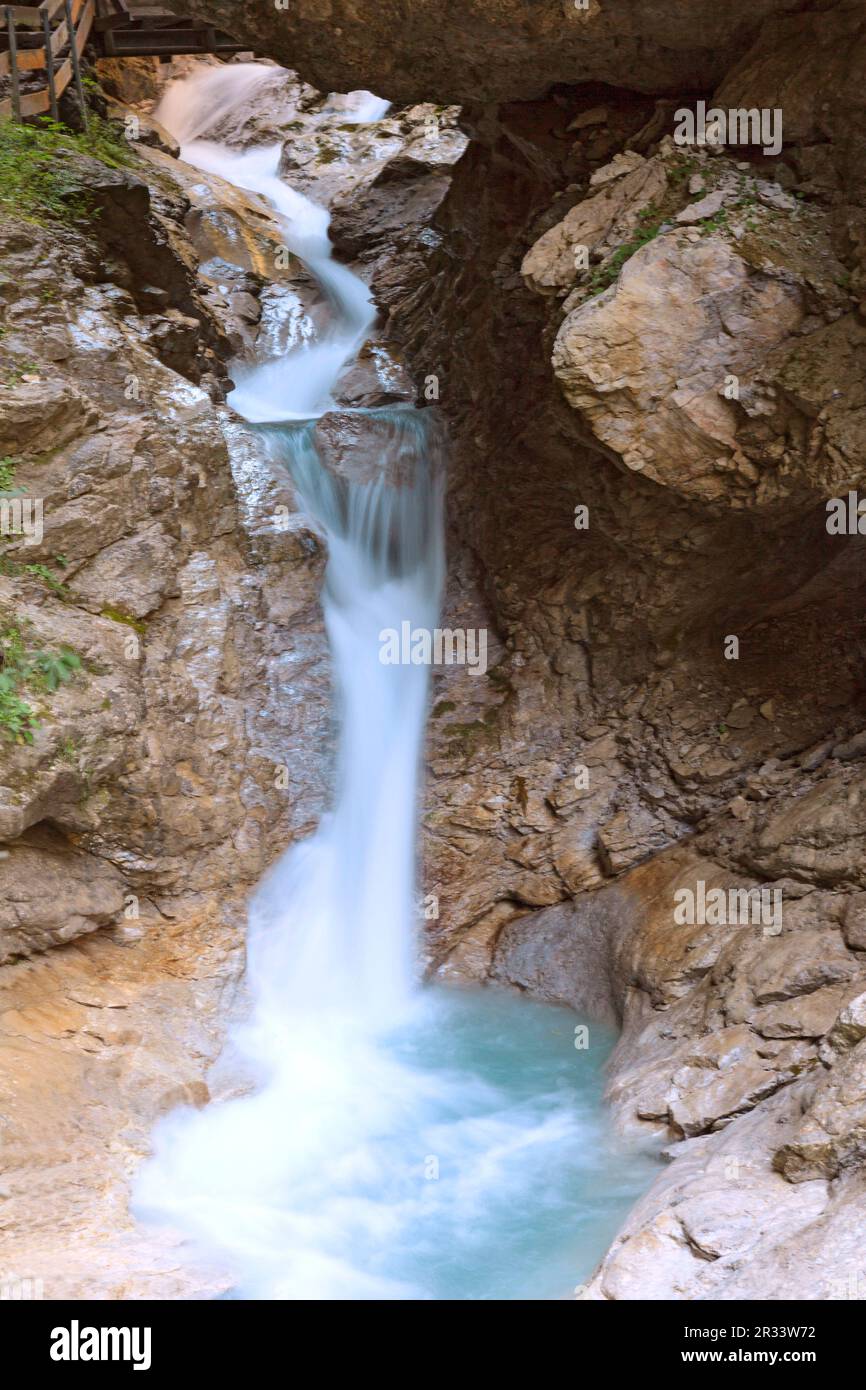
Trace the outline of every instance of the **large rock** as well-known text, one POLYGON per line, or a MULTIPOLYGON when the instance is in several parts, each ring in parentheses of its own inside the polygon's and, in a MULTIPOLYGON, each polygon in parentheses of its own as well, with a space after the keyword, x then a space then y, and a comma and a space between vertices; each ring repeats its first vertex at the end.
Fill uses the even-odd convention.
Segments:
POLYGON ((626 163, 622 176, 605 182, 599 192, 574 206, 563 220, 543 234, 526 255, 520 270, 531 288, 541 294, 552 294, 574 285, 580 254, 601 259, 601 249, 615 240, 626 242, 637 226, 640 213, 665 192, 667 181, 664 166, 658 161, 646 160, 635 154, 630 163, 626 163))
POLYGON ((191 11, 224 27, 249 46, 291 65, 321 90, 344 91, 367 87, 392 100, 491 101, 539 97, 555 83, 600 82, 647 91, 709 88, 715 83, 754 35, 762 19, 798 8, 794 0, 733 0, 722 8, 705 0, 682 0, 675 8, 661 0, 625 0, 615 7, 598 0, 541 0, 529 8, 522 0, 483 0, 468 6, 457 0, 310 0, 278 10, 267 0, 194 0, 191 11))

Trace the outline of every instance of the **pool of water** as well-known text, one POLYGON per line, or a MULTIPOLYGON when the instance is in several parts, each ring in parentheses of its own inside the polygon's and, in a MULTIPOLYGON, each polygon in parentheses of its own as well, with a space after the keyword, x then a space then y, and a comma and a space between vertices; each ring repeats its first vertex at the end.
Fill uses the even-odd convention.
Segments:
POLYGON ((591 1273, 629 1207, 657 1173, 657 1161, 626 1146, 612 1134, 602 1100, 604 1064, 614 1040, 611 1030, 592 1023, 586 1035, 572 1011, 539 1004, 506 992, 435 988, 423 990, 408 1022, 372 1043, 327 1026, 328 1037, 307 1031, 294 1037, 290 1082, 273 1080, 258 1093, 171 1118, 158 1133, 158 1154, 144 1185, 142 1205, 185 1226, 210 1252, 229 1258, 237 1280, 233 1297, 323 1299, 519 1300, 567 1298, 591 1273), (272 1135, 267 1152, 261 1152, 261 1134, 272 1135))

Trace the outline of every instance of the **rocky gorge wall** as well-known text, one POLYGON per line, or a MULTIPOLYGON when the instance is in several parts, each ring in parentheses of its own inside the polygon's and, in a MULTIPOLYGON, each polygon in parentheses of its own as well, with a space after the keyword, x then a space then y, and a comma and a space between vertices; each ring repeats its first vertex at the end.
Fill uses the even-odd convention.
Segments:
MULTIPOLYGON (((708 76, 691 64, 687 7, 681 7, 681 97, 663 76, 624 79, 581 47, 583 86, 555 86, 544 99, 515 79, 488 32, 482 43, 492 62, 476 94, 534 97, 494 107, 473 103, 466 66, 482 45, 442 30, 450 77, 432 92, 463 100, 462 126, 474 137, 437 212, 424 274, 362 238, 367 201, 336 214, 332 234, 343 254, 359 258, 419 379, 435 380, 452 428, 448 625, 489 627, 493 655, 485 682, 454 672, 437 673, 430 742, 425 889, 439 893, 441 914, 430 930, 430 958, 446 978, 492 978, 623 1022, 609 1096, 624 1125, 674 1142, 671 1164, 626 1225, 585 1297, 848 1297, 861 1283, 865 960, 859 924, 862 866, 862 539, 828 529, 827 501, 860 487, 864 460, 862 88, 866 35, 862 5, 796 5, 750 30, 708 76), (783 111, 785 139, 779 156, 755 146, 685 149, 673 141, 675 109, 700 97, 713 105, 783 111), (755 921, 735 907, 691 922, 676 918, 677 893, 757 888, 781 906, 778 920, 755 921)), ((395 49, 414 41, 411 21, 369 59, 363 80, 399 94, 415 70, 395 49)), ((526 29, 514 43, 530 70, 541 49, 526 29)), ((310 70, 330 61, 322 42, 310 70)))
MULTIPOLYGON (((9 501, 22 494, 41 501, 42 528, 4 538, 0 584, 0 651, 10 699, 0 707, 3 758, 0 776, 0 1043, 3 1049, 3 1268, 51 1271, 49 1295, 123 1296, 128 1289, 168 1297, 209 1289, 214 1275, 179 1269, 174 1249, 143 1239, 126 1211, 127 1176, 146 1150, 155 1117, 179 1104, 207 1101, 206 1072, 219 1048, 242 970, 246 899, 275 856, 313 829, 329 797, 333 738, 329 665, 319 600, 325 556, 323 539, 299 509, 287 474, 267 457, 263 443, 224 406, 229 360, 285 350, 310 333, 325 307, 307 269, 284 251, 281 230, 263 204, 177 161, 177 145, 150 115, 167 82, 196 65, 103 64, 107 108, 130 136, 129 157, 117 167, 73 156, 88 202, 87 215, 36 222, 6 216, 2 223, 4 278, 0 415, 9 501)), ((296 184, 346 196, 430 133, 424 108, 372 126, 352 125, 344 109, 275 67, 268 97, 218 136, 241 149, 264 126, 287 145, 296 184), (346 175, 332 178, 337 149, 346 175)), ((342 385, 341 403, 400 400, 413 393, 406 372, 385 346, 371 343, 342 385)), ((433 142, 433 161, 457 159, 466 142, 449 120, 433 142)))
MULTIPOLYGON (((622 1124, 672 1144, 672 1162, 626 1224, 585 1297, 835 1297, 862 1277, 866 948, 862 924, 862 540, 828 533, 825 501, 860 485, 864 443, 862 81, 866 34, 862 5, 666 6, 404 6, 401 11, 312 1, 276 15, 268 5, 197 7, 234 29, 324 88, 366 87, 417 106, 391 112, 379 134, 345 124, 305 82, 275 74, 272 97, 219 137, 279 136, 288 180, 331 206, 334 245, 370 282, 382 311, 380 334, 344 385, 346 404, 433 394, 452 432, 446 625, 489 631, 488 674, 437 671, 428 746, 423 889, 439 903, 426 940, 431 970, 454 980, 492 979, 623 1023, 609 1094, 622 1124), (684 148, 672 142, 675 108, 698 100, 784 110, 784 150, 684 148), (781 923, 676 920, 675 892, 699 885, 781 892, 781 923)), ((220 405, 228 357, 253 351, 260 333, 300 333, 318 310, 302 266, 276 267, 276 234, 264 213, 180 166, 145 118, 165 77, 147 64, 102 76, 143 120, 145 145, 134 173, 93 176, 101 207, 98 238, 8 229, 4 400, 18 479, 46 496, 45 543, 14 557, 4 607, 33 650, 75 650, 82 666, 39 710, 40 729, 4 756, 4 1028, 13 1056, 7 1137, 14 1155, 10 1225, 32 1224, 47 1243, 61 1207, 71 1240, 58 1265, 58 1288, 87 1289, 93 1244, 108 1245, 117 1274, 97 1291, 189 1289, 168 1251, 136 1247, 123 1214, 125 1181, 154 1114, 185 1097, 199 1102, 239 968, 244 893, 276 853, 311 828, 328 795, 328 671, 316 601, 323 550, 287 486, 220 405), (93 1128, 83 1137, 71 1101, 60 1128, 69 1160, 63 1179, 36 1154, 59 1066, 73 1095, 92 1095, 93 1128), (93 1174, 101 1145, 116 1156, 93 1174)))

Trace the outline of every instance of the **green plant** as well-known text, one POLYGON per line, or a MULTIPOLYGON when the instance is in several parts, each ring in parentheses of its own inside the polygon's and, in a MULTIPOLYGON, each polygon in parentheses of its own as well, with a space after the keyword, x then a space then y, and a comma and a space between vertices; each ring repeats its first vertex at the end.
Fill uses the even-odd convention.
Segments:
POLYGON ((12 741, 32 743, 34 730, 39 726, 30 706, 17 695, 9 679, 4 673, 0 671, 0 731, 12 741))
POLYGON ((17 465, 16 460, 10 456, 0 457, 0 497, 9 497, 21 495, 23 490, 14 486, 15 473, 17 465))
POLYGON ((729 214, 727 208, 723 207, 715 214, 702 220, 699 225, 701 231, 701 235, 705 235, 715 230, 726 230, 729 225, 729 214))
POLYGON ((53 592, 62 598, 68 595, 67 587, 48 565, 40 562, 23 565, 23 572, 40 580, 53 592))
POLYGON ((32 743, 34 731, 40 727, 39 720, 24 696, 27 691, 51 693, 70 680, 81 668, 81 659, 71 647, 63 646, 55 650, 29 649, 27 641, 28 624, 10 623, 0 629, 0 730, 7 738, 20 743, 32 743))
MULTIPOLYGON (((50 590, 61 598, 66 599, 69 593, 68 588, 50 566, 41 562, 25 564, 8 554, 0 554, 0 573, 12 578, 20 578, 24 576, 30 576, 39 580, 50 590)), ((57 556, 54 563, 59 566, 65 566, 64 557, 57 556)), ((11 540, 10 536, 2 539, 11 540)))
POLYGON ((32 681, 50 692, 57 690, 61 684, 66 683, 81 667, 80 657, 70 648, 65 647, 56 652, 37 652, 32 657, 32 681))
POLYGON ((75 742, 72 738, 68 737, 61 742, 58 753, 58 756, 62 761, 73 764, 77 761, 77 750, 75 742))
POLYGON ((25 124, 7 119, 0 122, 0 211, 38 223, 55 221, 74 222, 88 218, 92 212, 85 172, 78 167, 75 155, 89 155, 116 169, 133 162, 132 152, 114 124, 91 113, 87 130, 77 134, 59 122, 44 118, 25 124))
POLYGON ((616 280, 623 266, 637 251, 657 237, 664 224, 664 220, 655 205, 651 204, 639 214, 639 226, 632 238, 617 249, 605 265, 599 268, 591 279, 589 289, 593 295, 601 292, 616 280))
POLYGON ((2 384, 9 386, 17 385, 27 377, 39 377, 39 364, 27 359, 21 361, 3 364, 0 368, 0 374, 2 374, 2 384))

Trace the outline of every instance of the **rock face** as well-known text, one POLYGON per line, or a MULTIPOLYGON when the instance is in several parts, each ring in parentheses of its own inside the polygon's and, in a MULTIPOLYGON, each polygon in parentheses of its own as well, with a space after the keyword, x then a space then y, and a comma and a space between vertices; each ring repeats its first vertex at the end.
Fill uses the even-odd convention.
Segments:
MULTIPOLYGON (((323 303, 304 266, 283 254, 282 233, 264 205, 173 159, 169 141, 152 141, 149 115, 162 89, 155 64, 139 63, 130 93, 114 71, 114 97, 143 135, 130 170, 86 164, 95 215, 88 225, 2 223, 1 503, 38 508, 39 524, 3 535, 0 562, 0 965, 4 1176, 2 1269, 38 1271, 47 1296, 208 1295, 223 1290, 212 1271, 179 1270, 174 1245, 144 1237, 126 1211, 126 1183, 161 1112, 208 1099, 205 1073, 216 1054, 241 974, 245 899, 269 862, 315 826, 328 797, 332 745, 330 673, 319 603, 324 545, 261 434, 244 426, 224 404, 228 360, 276 356, 310 335, 323 303)), ((225 136, 238 144, 307 121, 309 142, 339 136, 351 177, 335 179, 333 158, 320 159, 321 201, 351 200, 411 145, 413 169, 454 163, 467 143, 448 114, 424 108, 398 114, 378 144, 369 126, 344 129, 345 107, 277 72, 269 108, 260 101, 251 138, 245 117, 225 136)), ((415 394, 396 346, 372 340, 338 388, 345 403, 387 406, 415 394)), ((315 189, 316 160, 306 160, 305 188, 315 189)), ((335 459, 346 457, 347 443, 336 430, 335 459)))
POLYGON ((711 86, 725 73, 763 22, 802 8, 797 0, 734 0, 722 7, 699 0, 682 0, 675 8, 661 0, 622 0, 616 7, 597 0, 542 0, 530 6, 523 0, 401 0, 307 0, 279 9, 268 0, 194 0, 191 11, 224 27, 245 44, 292 67, 322 90, 345 91, 367 87, 395 101, 435 100, 460 102, 529 99, 543 95, 555 83, 600 82, 649 92, 711 86))
MULTIPOLYGON (((286 177, 331 206, 334 244, 367 277, 382 311, 378 334, 340 384, 342 406, 405 399, 408 379, 451 423, 447 626, 487 629, 489 669, 482 680, 455 666, 434 674, 424 824, 424 889, 439 905, 426 939, 431 972, 530 991, 624 1025, 609 1081, 611 1106, 625 1129, 670 1144, 671 1163, 628 1219, 584 1297, 842 1297, 859 1273, 864 1232, 863 995, 866 987, 863 612, 866 571, 858 528, 828 529, 827 501, 863 487, 865 219, 862 89, 866 28, 860 4, 533 5, 401 6, 306 2, 285 10, 215 1, 193 7, 277 56, 290 50, 302 78, 273 73, 267 105, 238 114, 223 139, 280 138, 286 177), (784 147, 677 145, 674 110, 699 90, 709 102, 784 111, 784 147), (344 120, 305 80, 414 102, 470 102, 463 114, 427 104, 390 112, 379 134, 344 120)), ((138 175, 103 178, 103 242, 8 227, 0 424, 19 482, 46 500, 43 541, 14 547, 0 589, 7 660, 77 657, 2 764, 7 997, 0 1021, 13 1045, 15 1200, 28 1208, 35 1156, 22 1137, 57 1071, 107 1097, 95 1144, 114 1145, 108 1188, 118 1201, 152 1115, 181 1094, 196 1103, 238 969, 239 896, 277 851, 312 827, 325 801, 329 745, 327 668, 316 602, 322 546, 260 442, 221 407, 226 358, 278 351, 308 333, 322 307, 302 265, 274 269, 275 230, 265 209, 184 168, 151 142, 138 175), (128 1034, 107 1001, 115 978, 131 1000, 128 1034), (69 912, 50 914, 51 885, 64 873, 69 912), (50 975, 52 1008, 43 1013, 39 990, 50 975), (138 226, 133 266, 121 249, 138 226)), ((106 1289, 84 1270, 88 1240, 106 1240, 121 1285, 188 1291, 166 1251, 140 1253, 126 1230, 102 1226, 93 1178, 70 1203, 87 1235, 63 1266, 60 1289, 106 1289)), ((142 115, 155 100, 153 65, 133 69, 142 115)), ((78 1178, 97 1165, 66 1113, 78 1178)), ((328 420, 336 474, 347 464, 339 412, 328 420)))
MULTIPOLYGON (((280 575, 279 592, 252 583, 246 553, 254 542, 255 519, 239 516, 227 444, 203 379, 216 385, 214 348, 224 336, 170 245, 171 223, 178 201, 139 226, 134 242, 143 262, 150 229, 156 242, 151 265, 135 277, 160 309, 142 313, 122 282, 95 283, 91 249, 79 237, 14 226, 4 230, 6 358, 10 371, 26 351, 29 381, 6 386, 0 410, 14 436, 15 485, 43 507, 42 535, 11 538, 4 551, 2 639, 7 666, 19 646, 29 661, 71 651, 75 670, 56 688, 33 689, 34 726, 24 740, 5 729, 0 832, 8 843, 44 824, 67 839, 69 851, 113 865, 133 895, 193 893, 251 880, 271 855, 262 826, 282 819, 308 821, 321 791, 301 792, 302 763, 292 759, 299 801, 290 807, 275 786, 275 772, 292 740, 287 708, 269 715, 266 693, 253 720, 237 693, 284 642, 289 629, 316 631, 315 586, 321 553, 296 525, 273 538, 269 562, 280 575), (171 307, 181 281, 187 288, 182 310, 171 307), (171 275, 159 275, 164 260, 172 263, 171 275)), ((262 496, 291 503, 290 489, 256 460, 253 440, 237 449, 238 469, 257 468, 262 496)), ((133 206, 150 206, 147 183, 129 176, 133 206)), ((16 931, 16 949, 26 949, 26 928, 16 931)), ((276 527, 263 505, 258 525, 276 527)), ((319 688, 324 702, 327 676, 322 662, 319 688)), ((311 728, 301 738, 317 744, 311 728)))

